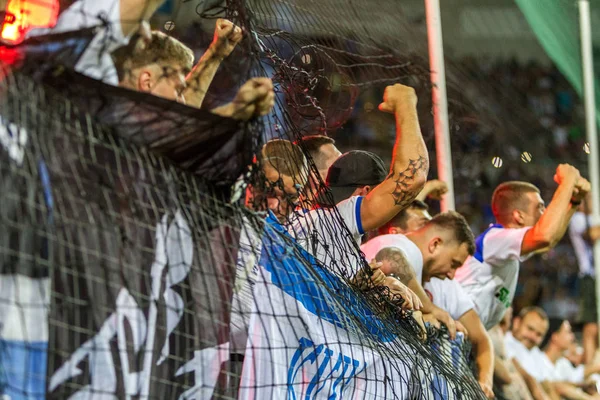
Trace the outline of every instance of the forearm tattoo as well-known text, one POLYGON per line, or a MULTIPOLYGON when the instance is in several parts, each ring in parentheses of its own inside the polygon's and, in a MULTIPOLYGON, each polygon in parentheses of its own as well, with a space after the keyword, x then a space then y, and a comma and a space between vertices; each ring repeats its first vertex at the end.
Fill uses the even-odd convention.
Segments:
POLYGON ((379 251, 376 256, 376 260, 380 262, 387 261, 390 267, 389 273, 400 280, 406 286, 411 279, 415 278, 415 274, 412 267, 407 260, 403 253, 398 248, 388 247, 379 251))
POLYGON ((421 171, 427 171, 429 166, 428 159, 420 155, 419 158, 415 160, 409 160, 409 164, 405 170, 397 173, 394 166, 386 179, 394 180, 395 184, 395 188, 391 194, 394 200, 395 205, 405 207, 409 205, 419 193, 421 189, 420 187, 414 187, 415 176, 421 171))

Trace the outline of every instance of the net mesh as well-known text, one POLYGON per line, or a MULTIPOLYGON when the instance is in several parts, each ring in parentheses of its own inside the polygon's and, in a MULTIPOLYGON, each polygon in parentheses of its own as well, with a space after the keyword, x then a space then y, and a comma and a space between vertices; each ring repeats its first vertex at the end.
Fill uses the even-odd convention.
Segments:
MULTIPOLYGON (((423 21, 409 17, 411 8, 401 2, 296 1, 255 0, 249 1, 167 3, 171 12, 154 23, 202 56, 212 42, 215 18, 227 18, 243 29, 244 39, 222 63, 208 91, 200 86, 202 109, 103 83, 117 77, 110 57, 159 5, 155 0, 122 19, 117 3, 83 1, 62 5, 58 32, 99 25, 97 29, 37 37, 18 47, 2 47, 2 60, 15 60, 0 74, 0 158, 0 257, 2 325, 0 368, 0 391, 14 399, 27 398, 338 398, 463 399, 482 398, 468 340, 449 341, 446 331, 428 327, 425 335, 399 297, 368 283, 369 269, 340 210, 331 207, 307 216, 302 209, 311 209, 317 199, 332 200, 308 151, 286 154, 289 169, 307 167, 297 174, 310 177, 299 200, 293 192, 279 207, 281 215, 270 215, 267 197, 249 198, 246 189, 285 192, 285 181, 269 182, 260 159, 264 143, 275 138, 294 142, 309 134, 334 135, 343 148, 386 146, 381 155, 391 158, 390 144, 395 134, 394 119, 376 111, 386 85, 400 82, 414 87, 419 98, 418 109, 425 142, 433 149, 429 74, 423 21), (214 112, 231 101, 248 78, 270 76, 276 89, 274 110, 261 118, 229 118, 214 112), (302 219, 306 231, 289 230, 302 219)), ((537 177, 550 176, 558 157, 580 165, 585 156, 576 157, 550 146, 539 132, 551 133, 525 105, 529 103, 518 68, 507 62, 485 69, 481 61, 451 57, 446 62, 458 209, 475 218, 478 204, 487 201, 496 182, 509 175, 532 181, 548 192, 552 184, 537 177), (492 157, 503 159, 505 169, 493 168, 492 157), (521 162, 525 151, 532 155, 534 164, 521 162)), ((173 71, 162 70, 165 79, 173 79, 173 71)), ((437 175, 432 154, 430 176, 437 175)), ((472 225, 478 228, 488 222, 481 218, 472 225)), ((135 51, 136 35, 127 51, 135 51)), ((241 114, 251 107, 242 103, 241 114)))

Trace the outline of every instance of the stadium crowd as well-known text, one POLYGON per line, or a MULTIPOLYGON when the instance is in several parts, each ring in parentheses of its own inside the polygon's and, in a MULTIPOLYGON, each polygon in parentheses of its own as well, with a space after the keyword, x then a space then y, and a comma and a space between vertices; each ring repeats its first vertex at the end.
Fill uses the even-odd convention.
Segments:
MULTIPOLYGON (((362 284, 388 286, 390 295, 402 297, 404 306, 421 325, 445 326, 453 339, 460 331, 471 340, 479 385, 487 398, 528 399, 600 399, 595 383, 600 377, 594 285, 594 262, 591 257, 591 244, 600 238, 600 228, 590 223, 589 183, 572 164, 560 164, 555 167, 555 191, 547 204, 534 184, 522 181, 500 182, 489 201, 496 222, 481 232, 474 232, 459 212, 450 211, 431 216, 425 199, 441 200, 447 190, 444 181, 428 180, 429 153, 422 136, 417 113, 417 96, 412 88, 399 84, 386 87, 379 110, 394 115, 396 127, 390 168, 374 153, 357 149, 341 154, 332 138, 320 135, 305 136, 294 142, 283 139, 269 140, 255 157, 258 170, 246 190, 245 203, 250 210, 272 212, 296 241, 322 264, 362 284), (512 310, 521 263, 536 254, 545 253, 554 248, 568 231, 580 266, 583 333, 581 346, 575 339, 569 319, 550 322, 546 312, 538 307, 524 307, 513 319, 512 310), (367 283, 361 275, 362 257, 346 257, 357 253, 359 247, 372 272, 367 283), (349 232, 354 243, 337 240, 349 232)), ((179 41, 163 33, 149 30, 146 23, 132 22, 147 20, 160 4, 161 0, 120 0, 121 7, 108 7, 104 1, 80 0, 63 12, 53 33, 96 24, 95 18, 81 19, 85 15, 104 13, 119 22, 98 32, 76 67, 81 73, 133 91, 145 92, 199 108, 222 60, 229 55, 244 36, 241 29, 225 19, 217 19, 213 43, 195 65, 193 52, 179 41), (107 49, 105 45, 108 34, 114 47, 107 49)), ((248 313, 252 300, 252 284, 259 266, 251 265, 257 241, 251 233, 240 241, 237 279, 244 280, 232 303, 232 352, 245 345, 248 313)), ((243 84, 232 101, 211 111, 217 114, 245 120, 270 114, 276 101, 270 77, 254 78, 243 84)), ((555 139, 560 146, 564 141, 564 133, 556 129, 555 139)))

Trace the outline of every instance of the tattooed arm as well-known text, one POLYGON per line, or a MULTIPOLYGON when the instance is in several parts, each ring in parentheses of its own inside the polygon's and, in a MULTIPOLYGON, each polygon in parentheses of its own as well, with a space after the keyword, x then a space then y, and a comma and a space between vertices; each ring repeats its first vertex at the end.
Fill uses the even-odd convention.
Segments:
POLYGON ((408 261, 401 250, 393 247, 388 247, 380 250, 374 259, 381 264, 380 270, 386 275, 390 275, 394 276, 416 293, 423 304, 423 313, 430 313, 435 306, 427 295, 421 284, 417 279, 413 268, 408 261))
POLYGON ((394 114, 396 119, 396 141, 394 147, 390 174, 383 182, 371 190, 364 199, 361 206, 361 215, 362 225, 365 231, 379 228, 412 202, 422 189, 426 181, 429 168, 429 162, 428 153, 421 134, 416 108, 417 98, 414 89, 400 84, 386 87, 383 101, 378 108, 382 111, 394 114))
POLYGON ((414 292, 421 301, 422 305, 421 311, 425 314, 432 314, 433 317, 448 327, 450 337, 454 339, 456 332, 456 327, 455 322, 446 311, 436 306, 431 300, 418 280, 416 276, 413 268, 405 257, 403 252, 396 248, 392 247, 380 249, 375 258, 375 260, 381 264, 380 270, 385 274, 394 276, 414 292))

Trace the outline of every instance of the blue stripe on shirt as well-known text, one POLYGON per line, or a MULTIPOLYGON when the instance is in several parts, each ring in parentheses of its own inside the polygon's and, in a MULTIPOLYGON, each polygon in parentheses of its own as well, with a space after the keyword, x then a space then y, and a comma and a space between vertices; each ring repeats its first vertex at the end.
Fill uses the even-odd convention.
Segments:
POLYGON ((499 224, 493 224, 486 230, 476 238, 475 245, 476 243, 476 249, 474 254, 472 256, 480 262, 483 263, 483 245, 484 239, 487 234, 491 229, 496 228, 503 228, 503 226, 499 224))
POLYGON ((357 198, 355 205, 355 216, 357 228, 359 233, 362 235, 365 233, 363 229, 361 217, 361 206, 363 198, 362 196, 357 198))

